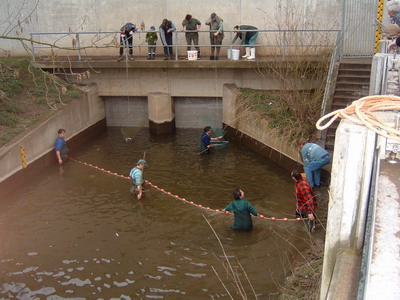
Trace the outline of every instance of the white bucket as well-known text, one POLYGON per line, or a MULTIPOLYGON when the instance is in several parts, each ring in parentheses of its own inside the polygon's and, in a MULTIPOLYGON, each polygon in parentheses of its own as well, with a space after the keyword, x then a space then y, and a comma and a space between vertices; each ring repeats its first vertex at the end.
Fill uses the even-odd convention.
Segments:
POLYGON ((232 57, 232 51, 231 50, 233 49, 227 49, 227 58, 230 60, 232 57))
POLYGON ((197 60, 197 52, 199 51, 195 50, 189 50, 188 52, 187 50, 188 60, 197 60))
POLYGON ((234 49, 232 49, 231 58, 233 60, 239 60, 240 52, 240 50, 234 49))

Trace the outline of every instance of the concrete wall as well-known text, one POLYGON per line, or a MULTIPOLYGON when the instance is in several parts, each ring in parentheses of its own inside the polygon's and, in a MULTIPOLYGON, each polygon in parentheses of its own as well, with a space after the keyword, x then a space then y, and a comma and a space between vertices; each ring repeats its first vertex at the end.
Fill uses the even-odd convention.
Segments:
MULTIPOLYGON (((289 159, 300 164, 299 149, 288 143, 277 135, 273 134, 272 130, 268 130, 268 125, 266 121, 260 120, 256 120, 250 117, 249 118, 239 117, 237 113, 236 97, 238 92, 236 85, 232 84, 224 84, 223 109, 224 112, 223 117, 223 123, 241 132, 261 144, 257 147, 270 149, 268 151, 277 153, 278 155, 277 159, 274 159, 275 162, 284 166, 289 164, 284 161, 289 159)), ((272 157, 272 154, 268 156, 272 157)))
MULTIPOLYGON (((177 62, 178 66, 166 68, 155 67, 151 68, 132 68, 125 69, 123 65, 118 68, 113 69, 95 68, 102 73, 91 73, 91 78, 83 81, 86 84, 93 82, 98 85, 99 95, 104 96, 146 96, 151 93, 158 92, 169 94, 173 97, 222 97, 223 93, 223 85, 227 83, 234 83, 241 87, 245 87, 257 89, 264 89, 268 90, 281 88, 281 81, 271 73, 267 73, 260 77, 260 70, 253 68, 226 68, 226 66, 222 66, 218 68, 212 67, 205 67, 199 68, 199 65, 195 65, 191 68, 179 68, 179 64, 183 64, 185 62, 177 62)), ((79 69, 73 68, 74 72, 85 71, 89 69, 79 69)), ((260 68, 265 67, 265 65, 260 65, 260 68)))
POLYGON ((142 97, 134 96, 124 97, 118 96, 114 97, 106 96, 108 97, 103 97, 105 105, 106 118, 107 126, 116 126, 139 127, 148 127, 149 118, 148 115, 148 106, 147 97, 142 97))
MULTIPOLYGON (((115 0, 70 0, 66 1, 22 0, 1 0, 0 5, 0 30, 4 35, 29 37, 30 32, 106 31, 118 31, 122 25, 128 22, 132 22, 139 26, 143 21, 147 30, 153 24, 157 29, 164 17, 172 20, 179 29, 186 14, 190 13, 204 24, 212 12, 215 12, 224 19, 224 25, 226 29, 232 29, 234 25, 241 24, 255 25, 260 29, 275 29, 279 27, 291 29, 295 28, 312 28, 327 29, 338 28, 341 1, 337 0, 333 1, 323 0, 316 1, 306 0, 279 1, 251 0, 222 0, 218 1, 206 0, 202 1, 200 5, 195 5, 191 2, 170 0, 157 0, 145 1, 133 0, 129 1, 115 0)), ((0 39, 0 47, 4 56, 8 50, 13 55, 23 55, 27 54, 19 42, 0 39)), ((73 36, 65 36, 58 41, 60 46, 72 46, 71 41, 73 36)), ((38 40, 46 42, 53 42, 62 36, 54 36, 47 37, 41 36, 38 40)), ((200 44, 209 44, 208 34, 202 34, 200 44)), ((91 44, 92 35, 89 39, 81 38, 83 47, 91 44)), ((261 43, 278 37, 264 36, 259 38, 261 43)), ((144 37, 137 39, 136 44, 145 44, 144 37)), ((103 41, 110 42, 114 36, 103 41)), ((204 25, 202 29, 207 29, 204 25)), ((115 52, 115 48, 110 50, 115 52)))
MULTIPOLYGON (((375 146, 376 134, 366 127, 358 125, 344 119, 340 124, 336 132, 334 157, 332 163, 330 193, 328 217, 326 232, 325 249, 320 299, 337 299, 337 293, 344 292, 338 288, 349 290, 345 294, 352 295, 353 290, 358 283, 360 255, 364 240, 365 224, 375 146), (338 256, 345 249, 352 249, 352 260, 346 256, 338 256), (343 264, 349 264, 349 260, 358 262, 352 265, 352 270, 347 269, 343 264), (347 258, 342 262, 340 258, 347 258)), ((350 297, 345 299, 355 299, 350 297)))
POLYGON ((210 98, 202 97, 204 98, 174 97, 175 111, 175 120, 177 128, 203 128, 207 125, 216 128, 221 128, 223 120, 222 115, 223 115, 222 104, 222 99, 217 97, 215 98, 210 98))
POLYGON ((89 127, 104 119, 105 115, 104 105, 102 100, 97 93, 97 87, 93 85, 84 89, 86 93, 78 100, 74 101, 61 110, 54 116, 43 123, 34 129, 25 133, 22 137, 8 144, 0 150, 0 182, 3 182, 4 180, 22 169, 20 147, 23 146, 25 150, 26 160, 28 166, 46 154, 54 148, 54 143, 58 129, 63 128, 68 132, 66 138, 69 139, 77 135, 89 127))

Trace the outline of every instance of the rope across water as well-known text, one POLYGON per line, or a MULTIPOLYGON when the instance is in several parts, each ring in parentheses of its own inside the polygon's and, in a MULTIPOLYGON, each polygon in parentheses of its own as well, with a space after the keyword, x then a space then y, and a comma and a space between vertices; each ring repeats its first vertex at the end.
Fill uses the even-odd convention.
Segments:
MULTIPOLYGON (((204 205, 194 203, 193 201, 189 201, 186 199, 173 194, 159 187, 148 181, 147 180, 147 184, 159 191, 175 199, 191 205, 204 210, 211 211, 216 213, 229 214, 233 214, 227 211, 223 212, 222 210, 218 209, 213 209, 207 206, 202 206, 204 205)), ((71 157, 67 157, 71 160, 78 163, 98 170, 107 174, 111 175, 125 179, 130 180, 128 176, 121 175, 117 173, 99 167, 92 164, 80 161, 71 157)), ((300 221, 306 219, 298 218, 286 218, 266 217, 260 214, 255 218, 272 221, 300 221)))
POLYGON ((376 95, 374 96, 368 96, 352 102, 352 104, 345 108, 334 111, 324 116, 317 121, 316 126, 318 130, 323 130, 327 128, 338 118, 347 119, 357 124, 365 126, 380 135, 390 139, 396 140, 400 142, 400 131, 379 118, 374 112, 381 111, 400 110, 400 97, 391 95, 376 95), (324 125, 320 125, 327 120, 330 120, 324 125))

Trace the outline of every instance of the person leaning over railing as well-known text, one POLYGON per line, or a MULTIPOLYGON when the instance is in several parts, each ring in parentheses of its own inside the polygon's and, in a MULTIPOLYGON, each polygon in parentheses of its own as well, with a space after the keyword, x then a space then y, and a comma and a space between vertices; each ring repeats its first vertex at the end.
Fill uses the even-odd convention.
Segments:
POLYGON ((164 46, 164 60, 168 60, 168 56, 169 54, 169 59, 173 60, 174 59, 173 54, 173 46, 172 48, 173 42, 173 33, 176 29, 175 25, 170 20, 164 19, 159 27, 159 32, 161 41, 164 46))
POLYGON ((246 54, 241 57, 251 60, 255 59, 255 47, 254 47, 256 40, 258 36, 258 28, 254 26, 248 25, 237 25, 233 28, 236 34, 234 38, 231 43, 232 45, 239 37, 242 41, 242 45, 243 43, 246 47, 246 54))
POLYGON ((207 25, 209 25, 210 29, 210 33, 211 53, 210 60, 217 60, 219 59, 219 55, 221 48, 222 41, 224 37, 223 28, 223 19, 222 19, 213 12, 210 17, 211 18, 204 23, 207 25), (214 53, 216 49, 216 54, 214 57, 214 53))
POLYGON ((122 61, 123 57, 124 48, 128 48, 129 46, 129 58, 130 60, 134 60, 133 55, 133 35, 136 31, 136 27, 134 24, 130 23, 126 23, 125 25, 121 27, 120 32, 120 48, 119 53, 120 55, 117 61, 122 61))
POLYGON ((193 16, 189 14, 188 13, 182 23, 182 31, 191 31, 189 32, 185 32, 185 35, 187 43, 187 50, 190 51, 191 49, 192 40, 195 47, 198 52, 196 57, 200 58, 200 49, 198 45, 199 40, 199 36, 198 31, 200 31, 201 26, 201 22, 197 19, 192 17, 193 16))

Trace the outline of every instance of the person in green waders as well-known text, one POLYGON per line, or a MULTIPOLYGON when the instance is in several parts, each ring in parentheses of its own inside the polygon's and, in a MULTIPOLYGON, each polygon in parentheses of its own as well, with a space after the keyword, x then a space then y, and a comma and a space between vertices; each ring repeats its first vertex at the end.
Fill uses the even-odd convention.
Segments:
POLYGON ((244 192, 238 187, 233 193, 234 201, 229 204, 223 211, 233 211, 234 215, 234 223, 231 227, 233 230, 250 231, 253 229, 253 225, 251 215, 257 216, 258 214, 254 208, 251 203, 244 199, 244 192))

